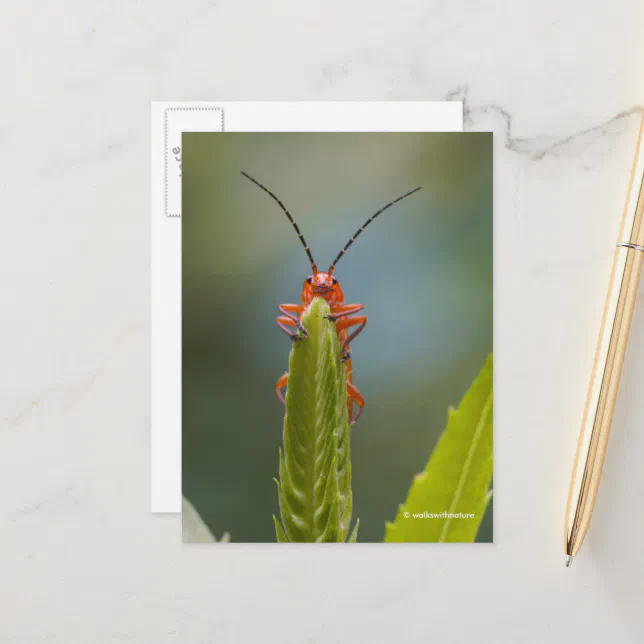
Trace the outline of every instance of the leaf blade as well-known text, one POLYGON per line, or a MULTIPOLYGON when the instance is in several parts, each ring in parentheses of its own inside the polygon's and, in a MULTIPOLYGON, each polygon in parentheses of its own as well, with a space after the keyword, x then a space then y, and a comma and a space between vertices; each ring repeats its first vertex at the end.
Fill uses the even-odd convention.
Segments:
MULTIPOLYGON (((217 542, 217 540, 192 504, 184 497, 182 497, 182 541, 185 543, 208 543, 217 542)), ((226 543, 230 541, 230 533, 224 532, 219 542, 226 543)))
POLYGON ((278 543, 289 543, 289 541, 277 518, 273 514, 273 519, 276 532, 276 538, 278 543))
POLYGON ((404 504, 400 506, 393 522, 387 522, 385 528, 385 542, 470 542, 474 541, 490 498, 489 490, 492 474, 493 420, 493 379, 492 356, 490 355, 456 410, 449 409, 447 424, 423 472, 415 477, 404 504))

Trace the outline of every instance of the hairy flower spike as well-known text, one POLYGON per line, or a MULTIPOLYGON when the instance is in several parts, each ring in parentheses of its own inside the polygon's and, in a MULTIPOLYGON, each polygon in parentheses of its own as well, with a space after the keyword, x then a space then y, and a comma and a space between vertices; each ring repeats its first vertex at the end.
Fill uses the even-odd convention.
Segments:
POLYGON ((306 339, 294 342, 289 358, 289 373, 283 436, 283 447, 279 456, 279 481, 277 481, 282 523, 274 517, 278 542, 338 542, 355 541, 357 537, 357 523, 350 536, 352 504, 350 454, 350 427, 347 416, 346 397, 346 372, 341 360, 341 349, 334 324, 324 317, 330 315, 330 307, 323 298, 315 298, 301 317, 301 323, 307 331, 306 339))

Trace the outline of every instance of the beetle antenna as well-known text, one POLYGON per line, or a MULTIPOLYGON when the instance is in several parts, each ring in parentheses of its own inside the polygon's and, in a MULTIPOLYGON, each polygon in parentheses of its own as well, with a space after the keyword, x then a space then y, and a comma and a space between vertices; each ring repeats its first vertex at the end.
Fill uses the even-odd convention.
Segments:
POLYGON ((350 239, 334 260, 329 268, 328 273, 331 274, 339 260, 353 243, 355 240, 363 231, 376 217, 389 208, 407 197, 422 189, 422 185, 413 190, 399 197, 382 208, 369 218, 350 239))
POLYGON ((276 195, 264 186, 245 172, 241 171, 240 173, 272 197, 278 204, 284 212, 291 223, 300 240, 309 259, 314 274, 318 273, 317 267, 311 252, 297 224, 284 205, 276 195))

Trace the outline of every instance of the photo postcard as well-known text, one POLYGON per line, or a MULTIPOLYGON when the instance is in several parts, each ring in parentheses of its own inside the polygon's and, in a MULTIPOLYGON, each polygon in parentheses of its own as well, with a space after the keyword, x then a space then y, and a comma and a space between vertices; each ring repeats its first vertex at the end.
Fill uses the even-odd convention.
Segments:
POLYGON ((182 455, 183 539, 187 542, 424 542, 491 542, 493 538, 493 346, 493 157, 491 133, 365 132, 189 132, 182 138, 182 455))

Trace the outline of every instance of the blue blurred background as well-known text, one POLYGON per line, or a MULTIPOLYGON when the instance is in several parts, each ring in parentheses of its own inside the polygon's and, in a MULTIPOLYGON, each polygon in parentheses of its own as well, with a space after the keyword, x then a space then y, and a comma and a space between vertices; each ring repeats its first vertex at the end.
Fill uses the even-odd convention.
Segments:
MULTIPOLYGON (((326 269, 336 254, 368 217, 395 198, 420 185, 425 188, 385 212, 363 233, 339 263, 335 272, 348 302, 364 304, 369 324, 352 346, 354 381, 366 400, 365 412, 352 431, 354 517, 361 518, 359 541, 383 541, 385 519, 390 521, 405 498, 414 474, 422 470, 445 424, 448 405, 456 406, 492 350, 492 135, 487 133, 184 133, 183 138, 183 447, 183 492, 217 536, 228 530, 236 542, 275 542, 272 514, 280 515, 275 482, 284 410, 274 394, 274 381, 285 371, 291 342, 275 325, 278 303, 298 303, 302 282, 310 272, 307 257, 286 217, 273 200, 239 173, 242 169, 272 190, 284 203, 299 224, 321 271, 326 269)), ((492 503, 476 540, 492 541, 492 503)))

